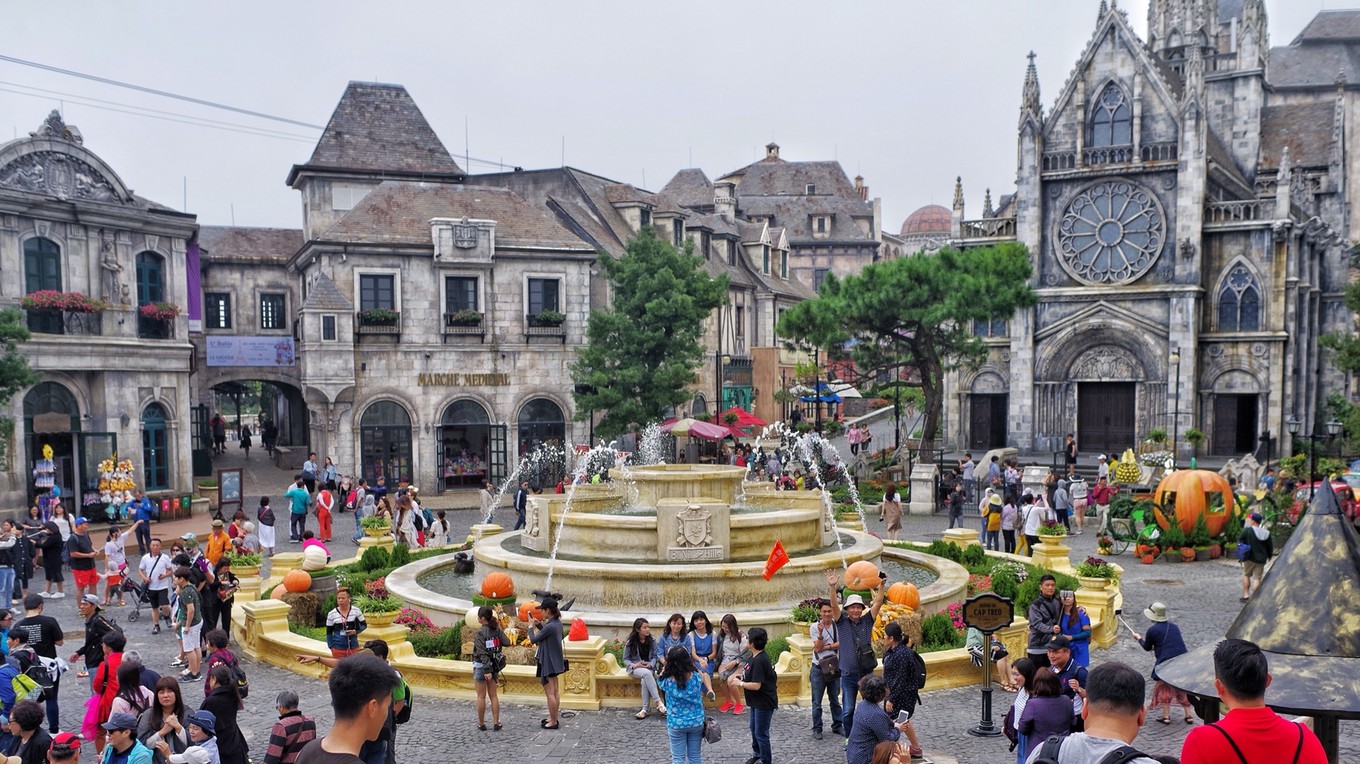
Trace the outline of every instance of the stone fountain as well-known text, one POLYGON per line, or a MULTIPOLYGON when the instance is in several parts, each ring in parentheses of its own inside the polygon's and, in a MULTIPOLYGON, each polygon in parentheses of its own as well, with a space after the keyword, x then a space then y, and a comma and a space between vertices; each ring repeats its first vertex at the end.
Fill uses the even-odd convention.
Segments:
POLYGON ((530 496, 524 531, 481 537, 473 547, 476 569, 470 576, 452 576, 453 555, 418 561, 391 573, 387 579, 388 591, 423 610, 437 624, 450 625, 473 607, 469 593, 487 572, 502 571, 511 576, 522 601, 551 578, 551 589, 576 602, 570 614, 583 617, 593 633, 624 636, 637 616, 663 623, 669 613, 705 610, 715 623, 724 613, 733 613, 742 627, 763 626, 775 635, 790 632, 790 608, 803 599, 825 595, 824 571, 865 559, 880 565, 885 557, 915 571, 924 611, 934 612, 961 598, 966 572, 945 560, 906 550, 884 547, 878 537, 837 528, 820 491, 775 491, 769 483, 744 483, 745 467, 663 464, 623 468, 614 483, 577 486, 571 494, 530 496), (791 559, 768 583, 761 575, 774 542, 780 541, 791 559))

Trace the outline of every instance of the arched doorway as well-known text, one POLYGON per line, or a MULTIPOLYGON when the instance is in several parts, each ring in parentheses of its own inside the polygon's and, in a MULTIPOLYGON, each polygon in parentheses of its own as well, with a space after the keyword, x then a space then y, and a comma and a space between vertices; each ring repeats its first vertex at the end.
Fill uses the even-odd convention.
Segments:
POLYGON ((117 454, 117 434, 109 432, 81 432, 83 418, 76 398, 69 388, 59 382, 47 381, 34 386, 24 397, 24 430, 27 435, 25 443, 29 474, 33 476, 29 484, 30 499, 45 507, 52 494, 52 488, 58 488, 65 506, 74 511, 97 515, 102 514, 103 503, 98 488, 100 462, 117 454), (42 469, 51 471, 40 481, 35 473, 43 457, 44 445, 52 448, 51 465, 44 463, 42 469))
POLYGON ((142 459, 144 474, 144 488, 149 491, 169 489, 169 468, 170 456, 168 443, 167 412, 160 403, 151 403, 144 408, 141 415, 142 437, 142 459))
POLYGON ((384 400, 375 402, 366 408, 360 420, 360 452, 363 476, 374 484, 380 476, 386 478, 388 486, 395 487, 402 477, 412 477, 412 430, 410 417, 406 409, 396 402, 384 400))
POLYGON ((536 398, 528 401, 521 408, 517 419, 519 458, 524 459, 544 445, 552 447, 553 458, 541 459, 526 465, 526 477, 532 485, 546 487, 556 483, 565 473, 564 451, 565 437, 565 422, 562 410, 554 401, 544 398, 536 398))
POLYGON ((500 449, 503 453, 504 427, 493 428, 489 415, 482 405, 471 399, 461 399, 453 402, 445 408, 436 437, 437 458, 440 465, 439 492, 461 488, 479 488, 483 482, 491 479, 493 429, 499 430, 501 443, 500 449))

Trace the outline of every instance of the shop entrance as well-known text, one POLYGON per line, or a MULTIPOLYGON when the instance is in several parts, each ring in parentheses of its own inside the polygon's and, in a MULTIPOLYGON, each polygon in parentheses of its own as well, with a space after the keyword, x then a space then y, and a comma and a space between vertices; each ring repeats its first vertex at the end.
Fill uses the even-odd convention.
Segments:
POLYGON ((476 401, 464 399, 453 402, 444 410, 436 437, 437 455, 440 468, 439 492, 464 488, 480 488, 483 483, 492 479, 489 470, 492 459, 492 429, 504 430, 503 425, 493 427, 485 409, 476 401))
POLYGON ((29 502, 38 504, 46 512, 54 497, 60 496, 65 507, 72 513, 102 517, 106 503, 100 488, 100 463, 117 455, 117 437, 115 433, 80 433, 81 417, 74 395, 64 386, 55 382, 43 382, 31 389, 24 399, 27 462, 29 475, 29 502), (50 459, 44 453, 48 446, 51 452, 50 459))

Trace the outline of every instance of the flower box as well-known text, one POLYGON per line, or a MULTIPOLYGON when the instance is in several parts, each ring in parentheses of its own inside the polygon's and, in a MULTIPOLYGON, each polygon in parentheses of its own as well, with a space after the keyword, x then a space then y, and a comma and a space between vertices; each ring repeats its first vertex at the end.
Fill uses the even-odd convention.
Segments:
POLYGON ((180 308, 176 304, 165 302, 158 302, 146 304, 139 306, 139 312, 142 317, 153 321, 168 322, 172 321, 180 315, 180 308))

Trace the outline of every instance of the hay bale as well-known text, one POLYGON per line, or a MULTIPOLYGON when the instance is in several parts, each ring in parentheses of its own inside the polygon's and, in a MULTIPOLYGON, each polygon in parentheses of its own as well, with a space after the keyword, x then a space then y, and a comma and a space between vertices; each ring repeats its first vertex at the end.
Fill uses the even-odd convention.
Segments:
POLYGON ((288 617, 290 623, 311 627, 315 625, 317 612, 320 602, 319 597, 314 592, 286 592, 280 599, 291 607, 288 617))

